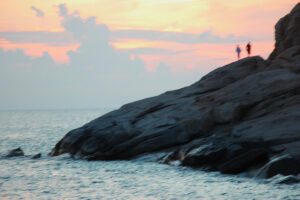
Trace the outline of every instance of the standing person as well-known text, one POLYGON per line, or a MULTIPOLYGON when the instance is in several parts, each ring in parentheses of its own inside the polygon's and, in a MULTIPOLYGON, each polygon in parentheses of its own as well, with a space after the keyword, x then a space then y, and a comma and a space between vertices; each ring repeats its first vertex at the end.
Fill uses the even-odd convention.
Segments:
POLYGON ((240 49, 239 45, 237 45, 236 49, 238 60, 240 59, 241 47, 240 49))
POLYGON ((248 58, 251 54, 251 43, 249 41, 248 44, 246 46, 247 54, 248 52, 248 58))

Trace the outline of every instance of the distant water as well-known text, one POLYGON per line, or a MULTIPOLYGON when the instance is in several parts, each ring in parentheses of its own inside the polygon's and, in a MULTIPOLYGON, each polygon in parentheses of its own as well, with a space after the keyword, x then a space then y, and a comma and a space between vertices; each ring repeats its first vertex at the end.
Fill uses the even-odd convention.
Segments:
POLYGON ((201 199, 206 200, 213 199, 218 200, 227 199, 234 200, 291 199, 300 199, 300 184, 292 185, 284 185, 266 184, 261 180, 255 180, 237 176, 229 176, 216 173, 207 173, 188 168, 171 166, 139 160, 133 161, 123 161, 103 162, 99 161, 91 162, 70 159, 68 155, 64 155, 52 158, 47 156, 51 149, 69 130, 76 128, 108 111, 109 110, 75 110, 41 111, 0 111, 0 199, 122 199, 126 200, 135 199, 179 199, 201 199), (2 158, 8 151, 21 146, 27 156, 42 153, 42 158, 33 160, 28 157, 18 158, 2 158))

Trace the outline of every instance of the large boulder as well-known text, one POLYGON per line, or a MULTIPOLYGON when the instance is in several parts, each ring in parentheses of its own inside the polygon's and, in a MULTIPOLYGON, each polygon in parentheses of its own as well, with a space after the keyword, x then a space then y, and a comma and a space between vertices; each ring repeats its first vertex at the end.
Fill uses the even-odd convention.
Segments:
MULTIPOLYGON (((183 165, 194 166, 205 166, 214 169, 218 169, 224 173, 240 173, 251 167, 259 167, 274 156, 289 153, 295 160, 286 162, 300 163, 299 145, 300 139, 300 37, 300 2, 294 9, 277 23, 275 36, 276 40, 275 48, 267 61, 258 56, 246 58, 219 68, 211 72, 190 86, 124 105, 119 109, 106 114, 66 134, 55 146, 50 153, 53 157, 67 152, 74 157, 90 160, 101 160, 130 159, 142 155, 160 152, 165 152, 164 164, 177 159, 181 161, 183 165)), ((278 174, 294 174, 276 162, 265 168, 266 172, 261 172, 263 177, 268 177, 278 174)), ((298 170, 296 163, 294 169, 298 170)))
POLYGON ((225 157, 227 152, 226 148, 211 144, 207 144, 209 145, 204 145, 194 149, 187 154, 182 161, 182 165, 185 166, 197 167, 208 166, 212 167, 213 166, 221 162, 225 157))
POLYGON ((13 157, 24 156, 24 154, 23 150, 19 147, 17 148, 12 150, 5 156, 8 157, 13 157))
MULTIPOLYGON (((118 159, 129 158, 147 152, 152 152, 163 149, 184 144, 196 138, 209 136, 216 123, 230 123, 242 117, 244 111, 253 104, 261 100, 248 98, 243 101, 237 101, 244 95, 250 95, 245 91, 240 90, 231 95, 227 93, 235 90, 240 86, 244 88, 248 88, 245 79, 263 70, 265 66, 263 59, 259 57, 251 57, 215 70, 201 79, 200 81, 188 87, 173 91, 167 92, 161 95, 131 103, 123 106, 118 110, 116 110, 94 120, 77 129, 70 131, 55 147, 51 153, 52 156, 59 155, 63 153, 69 153, 74 156, 91 159, 118 159), (243 86, 238 84, 239 80, 243 82, 243 86)), ((254 77, 253 81, 258 82, 254 77)), ((254 85, 251 89, 255 89, 254 85)))

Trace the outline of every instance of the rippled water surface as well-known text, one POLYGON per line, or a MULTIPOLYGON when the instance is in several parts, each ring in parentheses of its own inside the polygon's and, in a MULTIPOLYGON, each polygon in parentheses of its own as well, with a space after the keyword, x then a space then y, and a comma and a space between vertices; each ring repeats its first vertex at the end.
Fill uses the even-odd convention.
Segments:
POLYGON ((245 178, 238 176, 227 176, 216 173, 207 173, 188 168, 171 166, 138 160, 134 161, 92 162, 71 159, 66 155, 53 158, 47 156, 52 147, 71 129, 76 128, 108 111, 103 109, 93 110, 70 110, 48 111, 0 111, 0 199, 201 199, 205 200, 212 199, 220 200, 225 199, 249 200, 258 199, 300 199, 300 184, 290 185, 283 185, 267 184, 262 181, 245 178), (34 160, 29 157, 3 158, 8 151, 21 146, 27 156, 42 153, 42 158, 34 160))

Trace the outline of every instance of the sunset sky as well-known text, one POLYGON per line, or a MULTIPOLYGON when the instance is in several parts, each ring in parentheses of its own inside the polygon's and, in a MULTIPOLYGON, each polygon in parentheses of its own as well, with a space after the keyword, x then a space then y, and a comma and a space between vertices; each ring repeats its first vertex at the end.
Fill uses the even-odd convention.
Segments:
POLYGON ((25 0, 0 1, 0 92, 1 96, 0 109, 32 109, 118 107, 125 103, 158 94, 167 90, 179 88, 195 82, 211 70, 236 60, 235 47, 239 43, 242 48, 242 57, 246 57, 245 46, 249 40, 253 43, 253 55, 258 55, 267 58, 274 45, 274 26, 277 21, 291 10, 298 0, 229 0, 225 1, 215 0, 71 0, 67 1, 55 0, 49 1, 25 0))

